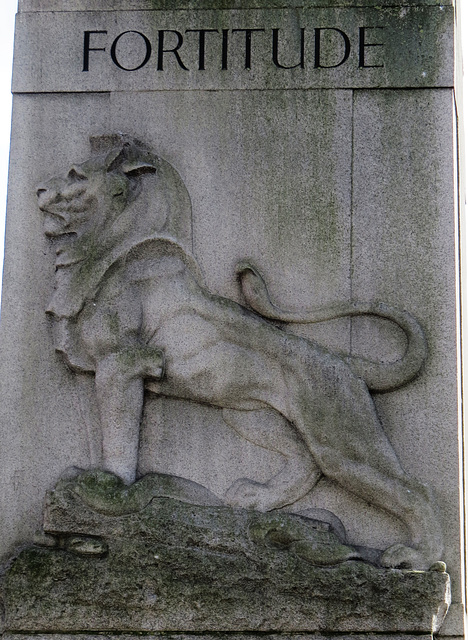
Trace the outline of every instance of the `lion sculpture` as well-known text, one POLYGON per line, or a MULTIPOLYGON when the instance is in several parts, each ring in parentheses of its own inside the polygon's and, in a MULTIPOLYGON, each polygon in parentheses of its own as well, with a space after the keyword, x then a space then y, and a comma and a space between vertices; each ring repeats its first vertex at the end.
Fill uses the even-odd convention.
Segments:
POLYGON ((53 179, 37 188, 39 206, 44 214, 45 235, 54 240, 56 255, 56 288, 47 312, 54 317, 55 345, 73 371, 94 374, 96 395, 100 413, 104 468, 130 484, 135 481, 145 388, 162 396, 192 401, 222 408, 225 421, 250 441, 284 454, 287 465, 265 485, 243 478, 236 481, 224 497, 227 504, 265 511, 292 504, 311 490, 323 474, 364 500, 399 518, 407 526, 411 539, 410 545, 394 544, 381 557, 382 566, 426 569, 441 558, 442 546, 433 498, 428 487, 406 474, 382 428, 370 391, 388 391, 409 382, 417 375, 426 357, 426 342, 420 324, 410 315, 382 304, 349 303, 300 314, 277 308, 271 301, 261 274, 248 261, 238 265, 238 277, 249 308, 211 293, 204 287, 199 269, 191 253, 191 206, 188 192, 175 169, 138 140, 119 134, 91 138, 92 156, 83 164, 73 165, 65 177, 53 179), (409 343, 405 355, 396 362, 384 364, 332 353, 311 341, 290 333, 279 323, 316 322, 337 317, 363 314, 379 316, 396 322, 405 332, 409 343))

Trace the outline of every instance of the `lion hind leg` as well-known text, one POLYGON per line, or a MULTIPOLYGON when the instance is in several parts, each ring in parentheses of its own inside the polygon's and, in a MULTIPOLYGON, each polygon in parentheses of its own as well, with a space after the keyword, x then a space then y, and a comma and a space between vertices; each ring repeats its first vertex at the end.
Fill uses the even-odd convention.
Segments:
POLYGON ((264 484, 245 478, 237 479, 226 492, 225 499, 234 506, 266 511, 294 503, 310 491, 322 475, 320 470, 314 461, 304 441, 291 424, 279 413, 271 409, 256 411, 242 411, 223 409, 223 420, 247 441, 266 449, 281 454, 286 460, 285 464, 279 472, 264 484))
POLYGON ((362 499, 386 511, 404 523, 410 535, 410 546, 400 545, 393 545, 383 553, 381 560, 382 566, 421 569, 427 569, 435 562, 440 561, 443 548, 441 532, 434 499, 430 490, 425 484, 407 475, 393 456, 389 459, 382 451, 380 455, 374 450, 374 455, 369 455, 365 462, 347 458, 335 450, 318 451, 318 457, 325 475, 362 499))

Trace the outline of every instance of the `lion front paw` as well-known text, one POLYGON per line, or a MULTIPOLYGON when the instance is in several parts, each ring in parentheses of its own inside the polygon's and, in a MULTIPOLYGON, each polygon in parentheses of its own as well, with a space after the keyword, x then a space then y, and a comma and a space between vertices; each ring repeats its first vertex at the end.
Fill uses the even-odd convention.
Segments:
POLYGON ((235 507, 239 507, 247 509, 256 510, 264 512, 276 507, 278 499, 276 492, 274 494, 267 484, 256 482, 247 478, 240 478, 233 483, 225 493, 224 498, 227 503, 235 507))

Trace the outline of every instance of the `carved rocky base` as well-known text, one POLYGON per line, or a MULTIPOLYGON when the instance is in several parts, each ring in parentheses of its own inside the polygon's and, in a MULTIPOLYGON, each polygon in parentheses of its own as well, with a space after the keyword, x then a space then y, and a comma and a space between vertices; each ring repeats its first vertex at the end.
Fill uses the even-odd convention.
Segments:
POLYGON ((440 627, 450 602, 450 577, 442 571, 421 572, 379 568, 363 561, 360 551, 343 543, 339 532, 330 524, 286 513, 262 513, 227 507, 204 488, 179 478, 153 475, 135 487, 126 488, 113 476, 99 472, 63 481, 48 496, 41 544, 24 549, 10 566, 5 579, 5 628, 7 634, 70 634, 83 633, 130 634, 167 632, 177 634, 239 632, 253 635, 257 633, 334 634, 360 633, 407 634, 432 634, 440 627))

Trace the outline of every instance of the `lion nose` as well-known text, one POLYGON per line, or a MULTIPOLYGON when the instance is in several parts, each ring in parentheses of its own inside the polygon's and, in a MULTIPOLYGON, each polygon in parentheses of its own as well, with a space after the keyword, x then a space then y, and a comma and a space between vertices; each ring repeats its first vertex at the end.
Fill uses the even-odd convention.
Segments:
POLYGON ((36 193, 38 198, 42 196, 47 193, 48 189, 44 186, 40 185, 37 189, 36 193))

